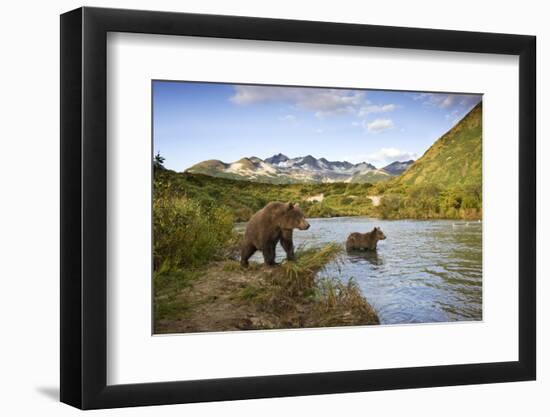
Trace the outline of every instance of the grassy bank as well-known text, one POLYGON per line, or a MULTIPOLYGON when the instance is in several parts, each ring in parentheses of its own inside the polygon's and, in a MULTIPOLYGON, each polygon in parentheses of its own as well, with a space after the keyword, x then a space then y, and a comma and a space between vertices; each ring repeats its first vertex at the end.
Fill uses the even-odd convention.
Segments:
POLYGON ((334 183, 310 184, 270 184, 211 177, 199 174, 179 173, 167 170, 155 170, 155 193, 162 196, 183 197, 196 201, 204 208, 222 207, 231 213, 235 221, 246 221, 257 211, 271 201, 291 201, 299 203, 307 217, 324 217, 374 215, 373 207, 371 199, 367 197, 372 184, 334 183))
POLYGON ((480 184, 467 183, 462 185, 447 186, 437 183, 422 185, 402 185, 392 181, 379 183, 375 185, 347 183, 291 184, 278 185, 226 179, 186 173, 178 173, 167 170, 156 170, 155 175, 155 202, 161 198, 170 199, 184 198, 193 202, 205 212, 220 210, 214 217, 221 215, 234 221, 246 221, 258 210, 271 201, 291 201, 299 203, 308 218, 351 216, 366 216, 390 219, 480 219, 482 215, 482 196, 480 184), (380 195, 380 205, 374 206, 369 196, 380 195))
MULTIPOLYGON (((353 281, 344 283, 337 278, 317 280, 316 273, 339 256, 342 247, 333 243, 323 247, 297 251, 295 260, 274 268, 253 262, 248 269, 243 269, 237 261, 240 237, 235 234, 233 227, 235 220, 247 220, 251 213, 269 201, 276 199, 296 200, 302 186, 277 186, 235 183, 231 181, 157 170, 155 177, 155 197, 153 202, 154 234, 154 324, 156 333, 168 333, 233 330, 242 329, 267 329, 378 324, 378 318, 353 281)), ((347 188, 338 183, 328 187, 311 189, 311 193, 328 192, 327 201, 336 202, 347 188)))
POLYGON ((378 324, 379 320, 374 310, 363 296, 354 281, 343 282, 337 279, 316 279, 316 273, 339 256, 341 249, 338 245, 328 245, 324 247, 298 251, 296 261, 283 263, 280 267, 267 267, 262 264, 252 263, 248 269, 243 269, 237 261, 229 260, 212 262, 200 268, 159 273, 155 273, 155 333, 169 333, 238 330, 296 328, 378 324))
POLYGON ((455 219, 476 220, 482 218, 482 194, 481 185, 470 184, 447 187, 437 184, 409 186, 395 186, 390 183, 377 185, 376 190, 381 196, 381 203, 376 209, 377 217, 388 219, 455 219))

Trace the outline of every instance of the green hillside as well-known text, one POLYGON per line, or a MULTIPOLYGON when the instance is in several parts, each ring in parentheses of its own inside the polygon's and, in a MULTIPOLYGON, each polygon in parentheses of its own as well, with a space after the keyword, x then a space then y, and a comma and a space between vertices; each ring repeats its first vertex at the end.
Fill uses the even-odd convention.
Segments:
POLYGON ((299 203, 308 217, 328 217, 339 216, 372 215, 373 211, 372 201, 368 196, 372 185, 367 183, 330 183, 284 184, 280 185, 222 178, 185 172, 181 173, 163 169, 156 169, 154 177, 154 185, 155 199, 168 198, 193 200, 206 209, 217 207, 227 210, 236 221, 247 221, 251 215, 271 201, 291 201, 299 203))
POLYGON ((460 121, 450 130, 439 139, 402 175, 391 181, 391 186, 406 186, 436 184, 446 187, 471 184, 480 186, 482 179, 482 107, 481 103, 476 106, 460 121))
POLYGON ((459 122, 432 145, 409 169, 399 176, 377 186, 378 192, 384 196, 381 201, 380 216, 388 218, 455 218, 478 219, 482 214, 482 105, 480 102, 459 122))

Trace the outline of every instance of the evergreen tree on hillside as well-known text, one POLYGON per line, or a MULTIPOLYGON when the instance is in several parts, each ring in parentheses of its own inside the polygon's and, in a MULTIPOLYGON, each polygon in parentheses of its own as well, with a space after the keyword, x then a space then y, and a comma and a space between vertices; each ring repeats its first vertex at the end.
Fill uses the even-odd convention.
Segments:
POLYGON ((164 164, 165 159, 164 157, 160 155, 160 152, 156 152, 158 153, 154 156, 153 165, 155 169, 165 169, 164 164))

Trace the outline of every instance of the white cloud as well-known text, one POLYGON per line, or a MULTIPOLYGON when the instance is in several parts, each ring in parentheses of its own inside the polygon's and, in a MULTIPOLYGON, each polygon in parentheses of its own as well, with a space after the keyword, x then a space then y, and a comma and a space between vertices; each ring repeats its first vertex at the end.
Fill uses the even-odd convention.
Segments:
POLYGON ((482 101, 482 95, 478 95, 472 94, 474 95, 464 95, 462 96, 460 102, 459 100, 459 105, 466 107, 472 107, 476 105, 480 102, 482 101))
POLYGON ((443 108, 447 108, 453 105, 455 101, 456 97, 457 96, 452 95, 448 95, 442 99, 439 104, 439 107, 443 108))
POLYGON ((359 111, 359 116, 367 116, 368 114, 375 113, 384 113, 393 111, 398 107, 394 104, 378 105, 369 104, 369 105, 362 107, 359 111))
POLYGON ((279 118, 279 120, 284 121, 282 122, 287 122, 292 123, 296 121, 297 120, 296 116, 292 115, 293 114, 288 114, 279 118))
POLYGON ((413 99, 422 101, 424 104, 434 106, 445 109, 458 105, 460 106, 467 107, 473 106, 480 101, 482 96, 477 94, 456 94, 434 93, 421 93, 413 95, 413 99))
POLYGON ((281 87, 259 86, 235 86, 235 94, 230 98, 232 102, 243 105, 266 102, 286 102, 301 108, 312 111, 319 117, 345 113, 353 113, 357 112, 359 107, 364 101, 365 93, 361 91, 338 90, 334 89, 306 88, 281 87))
POLYGON ((453 110, 449 113, 445 114, 445 119, 449 120, 451 121, 451 125, 455 125, 461 118, 461 114, 458 109, 454 109, 456 110, 453 110))
POLYGON ((445 117, 447 119, 456 119, 458 116, 459 112, 456 108, 455 110, 450 111, 452 112, 446 114, 445 117))
POLYGON ((392 120, 390 119, 377 119, 373 121, 366 123, 365 126, 368 131, 374 133, 380 133, 388 130, 394 128, 394 124, 392 120))
POLYGON ((418 155, 417 154, 395 148, 382 148, 376 152, 361 157, 358 159, 363 159, 371 163, 377 167, 382 167, 396 161, 400 161, 400 162, 417 159, 418 155))
POLYGON ((425 98, 430 96, 434 94, 430 93, 410 93, 412 98, 416 101, 425 99, 425 98))
POLYGON ((424 104, 438 107, 443 108, 447 108, 451 106, 455 101, 456 95, 435 93, 421 93, 412 97, 416 100, 421 100, 424 104))

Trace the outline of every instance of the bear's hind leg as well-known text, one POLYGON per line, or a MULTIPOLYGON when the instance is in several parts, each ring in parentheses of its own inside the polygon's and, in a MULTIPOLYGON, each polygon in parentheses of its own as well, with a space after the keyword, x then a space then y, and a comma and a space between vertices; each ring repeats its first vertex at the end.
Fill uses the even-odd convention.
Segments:
POLYGON ((263 249, 262 254, 263 252, 264 261, 266 265, 272 266, 276 265, 275 259, 276 255, 276 241, 274 244, 270 243, 266 244, 263 249))
POLYGON ((241 260, 240 262, 242 267, 248 267, 248 261, 251 256, 255 253, 257 249, 256 248, 253 244, 249 243, 247 244, 243 244, 242 248, 241 249, 241 260))

